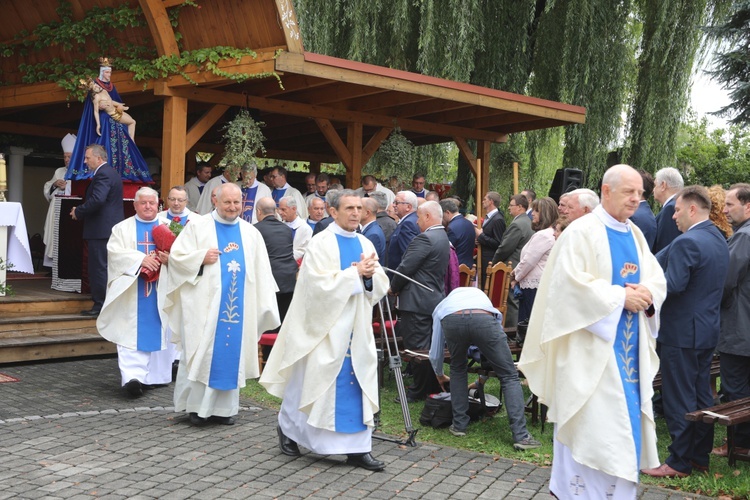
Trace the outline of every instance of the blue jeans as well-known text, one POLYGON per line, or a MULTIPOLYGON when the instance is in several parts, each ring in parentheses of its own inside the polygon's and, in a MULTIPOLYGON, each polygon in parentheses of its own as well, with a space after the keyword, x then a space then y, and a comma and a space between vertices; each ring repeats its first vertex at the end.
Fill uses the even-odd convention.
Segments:
POLYGON ((529 436, 526 426, 523 393, 506 337, 500 325, 492 315, 467 312, 461 312, 445 316, 441 322, 451 359, 450 368, 450 383, 453 414, 453 428, 462 431, 469 425, 468 401, 467 350, 470 345, 476 345, 491 365, 493 370, 500 381, 505 405, 514 441, 518 442, 529 436))

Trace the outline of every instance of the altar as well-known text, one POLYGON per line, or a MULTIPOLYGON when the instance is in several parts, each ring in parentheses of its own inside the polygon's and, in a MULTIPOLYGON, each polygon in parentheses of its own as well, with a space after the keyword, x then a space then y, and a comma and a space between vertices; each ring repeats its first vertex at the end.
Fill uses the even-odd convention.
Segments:
MULTIPOLYGON (((11 265, 13 271, 33 274, 34 272, 24 215, 21 203, 11 202, 0 202, 0 263, 0 284, 6 284, 6 271, 11 265)), ((4 291, 0 289, 0 296, 5 296, 4 291)))

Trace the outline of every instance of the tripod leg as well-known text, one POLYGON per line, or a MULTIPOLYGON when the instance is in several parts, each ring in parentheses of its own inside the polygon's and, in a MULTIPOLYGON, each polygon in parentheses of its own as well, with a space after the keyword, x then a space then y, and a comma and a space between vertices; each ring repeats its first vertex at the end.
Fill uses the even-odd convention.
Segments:
POLYGON ((390 324, 394 344, 395 352, 392 352, 391 345, 387 330, 385 332, 385 342, 390 370, 394 373, 405 425, 405 429, 409 437, 406 444, 413 446, 417 446, 414 437, 417 431, 413 427, 401 370, 401 359, 399 355, 398 346, 395 335, 391 312, 387 302, 387 298, 383 298, 378 304, 378 308, 381 318, 382 329, 386 329, 388 324, 390 324), (382 304, 385 301, 390 322, 387 324, 382 304))

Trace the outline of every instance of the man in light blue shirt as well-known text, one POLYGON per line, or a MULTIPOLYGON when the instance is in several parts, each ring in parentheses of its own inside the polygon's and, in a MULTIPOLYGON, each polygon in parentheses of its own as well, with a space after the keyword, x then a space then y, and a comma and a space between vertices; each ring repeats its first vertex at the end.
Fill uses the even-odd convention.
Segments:
POLYGON ((506 337, 502 329, 502 315, 492 304, 488 297, 479 289, 472 287, 460 287, 455 289, 437 305, 433 313, 433 331, 430 358, 434 371, 441 382, 450 381, 453 422, 449 429, 455 436, 464 436, 469 422, 468 407, 467 350, 470 345, 476 345, 487 359, 500 382, 514 442, 514 449, 521 450, 537 448, 542 445, 532 437, 526 428, 523 393, 506 337), (443 374, 444 348, 446 343, 450 354, 451 379, 443 374))

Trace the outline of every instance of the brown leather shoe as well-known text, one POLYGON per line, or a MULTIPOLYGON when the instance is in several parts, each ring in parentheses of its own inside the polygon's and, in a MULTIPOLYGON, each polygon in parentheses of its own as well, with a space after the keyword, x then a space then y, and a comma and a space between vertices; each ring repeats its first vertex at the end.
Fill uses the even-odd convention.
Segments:
MULTIPOLYGON (((712 449, 711 454, 722 457, 728 457, 728 444, 725 443, 721 446, 712 449)), ((737 447, 735 449, 735 453, 744 454, 746 455, 750 453, 750 449, 737 447)))
POLYGON ((652 477, 669 478, 682 478, 687 477, 691 474, 678 471, 669 466, 668 464, 664 463, 658 467, 650 469, 641 470, 641 473, 652 477))

